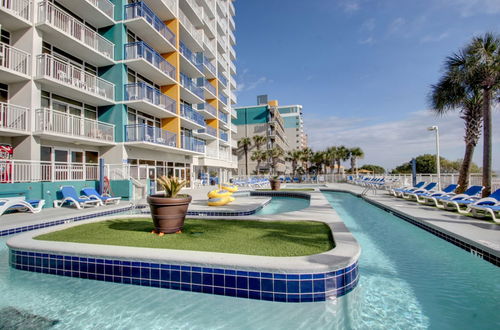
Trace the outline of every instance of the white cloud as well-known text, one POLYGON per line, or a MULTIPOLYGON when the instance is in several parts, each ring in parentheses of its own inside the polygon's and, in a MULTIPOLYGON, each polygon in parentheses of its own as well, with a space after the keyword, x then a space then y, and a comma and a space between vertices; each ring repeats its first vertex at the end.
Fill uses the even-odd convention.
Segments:
POLYGON ((389 32, 393 34, 396 33, 400 32, 403 27, 405 26, 406 22, 405 18, 399 17, 392 21, 392 22, 389 27, 389 32))
POLYGON ((421 38, 420 41, 421 43, 438 42, 448 37, 449 36, 449 32, 443 32, 443 33, 436 35, 427 35, 421 38))
MULTIPOLYGON (((426 153, 435 153, 435 143, 434 134, 425 128, 437 124, 440 130, 441 154, 448 159, 456 159, 463 158, 464 144, 463 140, 464 130, 463 121, 458 117, 458 113, 451 113, 445 117, 436 117, 431 111, 420 111, 411 114, 405 119, 382 123, 370 124, 373 118, 360 119, 356 118, 344 118, 334 117, 326 118, 306 116, 306 131, 309 136, 309 144, 313 149, 318 150, 334 145, 359 146, 365 151, 365 158, 360 163, 380 164, 389 170, 418 155, 426 153)), ((493 117, 494 137, 494 145, 500 144, 500 117, 497 112, 493 117)), ((500 149, 493 149, 493 169, 500 169, 500 149)), ((481 165, 481 140, 476 149, 474 160, 481 165)))
POLYGON ((376 42, 374 38, 373 37, 369 37, 365 39, 359 41, 359 44, 366 45, 372 45, 376 42))
POLYGON ((500 13, 500 0, 441 0, 443 5, 455 7, 460 13, 462 17, 467 17, 479 14, 496 14, 500 13))
POLYGON ((247 81, 240 81, 237 85, 237 92, 250 91, 256 88, 260 85, 266 83, 272 83, 273 81, 274 80, 269 80, 266 76, 262 76, 257 79, 249 82, 247 81))
POLYGON ((339 4, 342 9, 346 12, 349 13, 357 11, 361 9, 361 5, 360 5, 359 1, 355 0, 345 0, 347 1, 343 1, 339 4))
POLYGON ((375 29, 376 25, 375 20, 374 18, 371 18, 364 21, 361 26, 361 30, 364 31, 372 31, 375 29))

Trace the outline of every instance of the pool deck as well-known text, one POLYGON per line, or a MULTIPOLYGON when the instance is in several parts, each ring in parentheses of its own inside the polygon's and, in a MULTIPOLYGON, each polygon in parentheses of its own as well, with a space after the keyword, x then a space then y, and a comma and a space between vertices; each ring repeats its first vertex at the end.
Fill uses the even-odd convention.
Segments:
MULTIPOLYGON (((439 209, 435 207, 422 205, 418 203, 389 195, 386 191, 380 190, 375 194, 371 192, 366 195, 361 197, 381 207, 424 224, 438 231, 468 244, 473 248, 478 248, 500 258, 500 226, 489 221, 482 220, 458 214, 458 213, 439 209)), ((348 184, 330 184, 322 190, 330 189, 348 192, 360 196, 363 188, 356 185, 348 184)))

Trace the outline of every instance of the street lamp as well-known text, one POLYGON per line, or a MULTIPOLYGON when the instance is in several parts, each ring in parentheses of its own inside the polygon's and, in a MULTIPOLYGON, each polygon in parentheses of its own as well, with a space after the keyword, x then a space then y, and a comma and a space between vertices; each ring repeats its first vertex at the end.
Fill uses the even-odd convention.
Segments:
POLYGON ((437 176, 438 190, 441 190, 441 184, 440 165, 440 155, 439 136, 439 130, 438 126, 432 126, 427 128, 430 131, 435 131, 436 133, 436 160, 437 176))

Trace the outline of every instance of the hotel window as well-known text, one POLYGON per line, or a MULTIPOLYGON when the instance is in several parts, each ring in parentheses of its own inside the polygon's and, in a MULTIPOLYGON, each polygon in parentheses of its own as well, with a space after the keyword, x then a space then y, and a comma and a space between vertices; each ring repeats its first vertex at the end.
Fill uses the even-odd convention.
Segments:
POLYGON ((84 71, 97 76, 97 67, 85 62, 78 58, 46 42, 43 42, 42 47, 42 53, 46 54, 50 54, 56 58, 69 63, 76 67, 83 69, 84 71))
POLYGON ((0 102, 4 102, 4 103, 8 101, 8 85, 0 83, 0 102))
POLYGON ((10 33, 7 31, 2 29, 0 35, 0 41, 5 44, 10 45, 10 33))
POLYGON ((141 75, 130 69, 128 69, 127 73, 128 79, 128 83, 138 83, 143 82, 157 89, 160 89, 160 86, 156 84, 155 84, 150 80, 141 75))
POLYGON ((41 107, 51 109, 65 113, 86 118, 88 119, 97 120, 97 108, 94 106, 86 104, 55 94, 52 94, 48 92, 42 90, 41 97, 41 107))

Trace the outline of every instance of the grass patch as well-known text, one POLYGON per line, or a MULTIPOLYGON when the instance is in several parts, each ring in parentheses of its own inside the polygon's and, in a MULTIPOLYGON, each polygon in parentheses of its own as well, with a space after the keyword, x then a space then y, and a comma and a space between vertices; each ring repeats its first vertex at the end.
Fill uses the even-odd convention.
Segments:
MULTIPOLYGON (((313 188, 284 188, 277 191, 315 191, 315 189, 313 188)), ((255 189, 258 191, 272 191, 272 189, 255 189)))
POLYGON ((96 244, 139 247, 216 252, 251 255, 284 257, 293 256, 303 256, 321 253, 332 249, 334 245, 331 231, 327 225, 321 222, 311 221, 261 221, 239 220, 208 220, 186 219, 183 233, 167 235, 160 237, 150 233, 153 228, 152 220, 144 219, 130 219, 124 218, 99 222, 77 226, 67 229, 42 235, 34 239, 41 240, 96 244))

